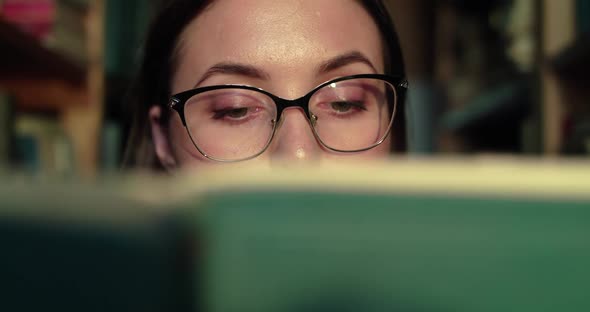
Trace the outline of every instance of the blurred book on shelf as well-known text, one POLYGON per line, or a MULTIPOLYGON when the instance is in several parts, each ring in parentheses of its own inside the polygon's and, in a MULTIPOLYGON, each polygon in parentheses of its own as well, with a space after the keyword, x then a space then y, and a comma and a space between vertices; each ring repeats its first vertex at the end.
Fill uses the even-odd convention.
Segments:
POLYGON ((4 0, 0 2, 0 16, 5 20, 15 25, 24 32, 42 41, 46 40, 51 34, 53 30, 55 20, 56 4, 54 0, 4 0))
POLYGON ((69 1, 61 0, 56 2, 56 15, 52 35, 46 41, 46 45, 50 48, 63 54, 80 64, 85 64, 87 60, 86 25, 87 9, 85 2, 75 1, 69 1))
POLYGON ((15 135, 18 148, 18 160, 20 167, 30 174, 48 175, 59 177, 65 177, 70 176, 75 172, 74 167, 74 158, 71 143, 62 128, 59 122, 54 118, 29 114, 17 114, 15 121, 15 135))
MULTIPOLYGON (((10 160, 7 158, 5 162, 7 168, 14 170, 20 170, 27 174, 54 177, 72 177, 76 176, 75 157, 72 143, 59 120, 51 116, 27 113, 12 114, 14 119, 5 127, 8 131, 4 133, 11 136, 6 138, 2 137, 0 141, 0 147, 6 145, 6 149, 0 149, 4 156, 10 152, 9 148, 13 149, 10 160), (14 146, 8 145, 11 141, 14 146)), ((110 174, 119 170, 119 165, 122 141, 121 127, 116 123, 107 122, 101 127, 99 167, 103 174, 110 174)))
POLYGON ((110 173, 117 172, 120 168, 120 164, 122 152, 123 140, 124 140, 121 125, 115 121, 106 120, 103 124, 101 131, 100 148, 100 168, 103 173, 110 173))
MULTIPOLYGON (((20 172, 34 176, 61 177, 72 178, 76 176, 75 157, 71 140, 60 121, 53 116, 49 115, 19 112, 15 114, 9 97, 0 94, 0 124, 2 128, 0 135, 0 169, 13 172, 20 172)), ((119 164, 120 160, 122 141, 121 127, 117 123, 107 121, 102 125, 99 145, 100 149, 99 168, 102 174, 112 174, 120 170, 119 164)))

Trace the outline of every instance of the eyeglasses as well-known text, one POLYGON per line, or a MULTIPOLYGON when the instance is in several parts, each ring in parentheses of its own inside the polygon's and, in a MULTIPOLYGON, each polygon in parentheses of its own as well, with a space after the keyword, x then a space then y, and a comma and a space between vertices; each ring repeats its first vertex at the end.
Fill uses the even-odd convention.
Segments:
POLYGON ((301 98, 289 100, 278 97, 262 89, 246 85, 222 85, 202 87, 183 92, 172 96, 168 105, 172 109, 177 111, 196 149, 205 157, 219 162, 232 162, 245 160, 257 157, 265 151, 272 141, 284 109, 291 107, 300 107, 307 117, 316 139, 325 148, 334 152, 351 153, 369 150, 383 143, 391 131, 395 115, 398 98, 407 88, 407 82, 404 78, 378 74, 362 74, 342 77, 323 83, 301 98))

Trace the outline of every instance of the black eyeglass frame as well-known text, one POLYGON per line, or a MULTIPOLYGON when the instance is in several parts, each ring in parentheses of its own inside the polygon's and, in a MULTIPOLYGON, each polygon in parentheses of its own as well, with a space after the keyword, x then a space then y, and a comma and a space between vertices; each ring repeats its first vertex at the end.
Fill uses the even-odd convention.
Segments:
POLYGON ((178 113, 181 119, 183 125, 186 129, 193 144, 202 155, 208 159, 220 162, 237 162, 252 159, 257 157, 266 151, 275 136, 277 126, 275 125, 281 117, 284 109, 291 107, 298 107, 303 110, 309 123, 315 138, 323 146, 329 150, 341 153, 356 153, 372 149, 381 144, 389 137, 393 124, 399 100, 404 98, 408 87, 408 82, 405 77, 382 74, 357 74, 336 78, 322 83, 300 98, 290 100, 279 97, 263 89, 248 85, 234 84, 218 85, 201 87, 185 91, 171 96, 167 106, 178 113), (276 120, 274 120, 273 130, 268 141, 260 152, 242 159, 233 160, 219 159, 207 154, 200 148, 193 138, 191 133, 187 126, 186 121, 184 107, 189 99, 198 94, 221 89, 243 89, 262 93, 272 99, 275 104, 277 109, 276 120), (352 79, 373 79, 385 81, 394 87, 395 96, 395 100, 391 118, 386 134, 379 141, 368 147, 357 150, 341 150, 330 147, 324 143, 317 133, 312 123, 311 116, 309 109, 309 102, 314 94, 319 90, 331 84, 352 79))

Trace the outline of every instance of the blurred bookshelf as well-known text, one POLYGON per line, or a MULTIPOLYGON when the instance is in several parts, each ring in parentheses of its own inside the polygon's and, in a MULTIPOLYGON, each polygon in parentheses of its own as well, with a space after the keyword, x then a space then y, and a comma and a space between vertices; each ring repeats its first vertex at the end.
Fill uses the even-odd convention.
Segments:
POLYGON ((53 1, 45 0, 31 1, 5 0, 0 3, 0 40, 3 47, 0 57, 0 89, 6 98, 5 105, 11 105, 11 119, 15 137, 11 154, 14 160, 6 167, 31 168, 34 173, 73 174, 84 176, 94 176, 98 171, 98 138, 101 126, 104 88, 104 42, 103 38, 104 0, 81 1, 67 0, 53 1))
POLYGON ((523 0, 469 1, 465 0, 417 0, 410 3, 400 0, 386 0, 399 32, 411 87, 408 102, 410 130, 410 152, 433 154, 520 154, 541 156, 590 155, 590 111, 587 73, 590 42, 590 0, 543 1, 523 0))
POLYGON ((546 96, 544 104, 546 108, 545 121, 545 131, 548 135, 545 144, 545 151, 551 154, 584 155, 590 154, 590 98, 588 73, 590 69, 590 1, 584 0, 571 0, 559 2, 545 1, 544 18, 548 21, 545 25, 545 40, 544 51, 546 56, 547 68, 543 78, 546 96))
POLYGON ((3 127, 9 129, 0 140, 0 168, 23 170, 33 174, 92 177, 105 171, 117 171, 123 149, 125 133, 129 127, 124 100, 127 88, 134 74, 139 48, 155 3, 151 1, 129 0, 0 0, 0 106, 1 120, 6 122, 3 127))

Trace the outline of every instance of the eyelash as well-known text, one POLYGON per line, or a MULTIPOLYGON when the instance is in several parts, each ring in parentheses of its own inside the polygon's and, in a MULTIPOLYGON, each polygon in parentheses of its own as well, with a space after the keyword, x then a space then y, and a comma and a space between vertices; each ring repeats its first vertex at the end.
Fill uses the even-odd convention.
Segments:
POLYGON ((257 117, 258 113, 261 111, 261 107, 249 107, 245 106, 243 107, 231 107, 219 109, 215 109, 211 112, 213 113, 212 119, 222 122, 231 124, 232 125, 238 125, 249 121, 257 117), (228 117, 228 115, 235 111, 245 109, 247 110, 244 114, 244 117, 236 118, 228 117))

